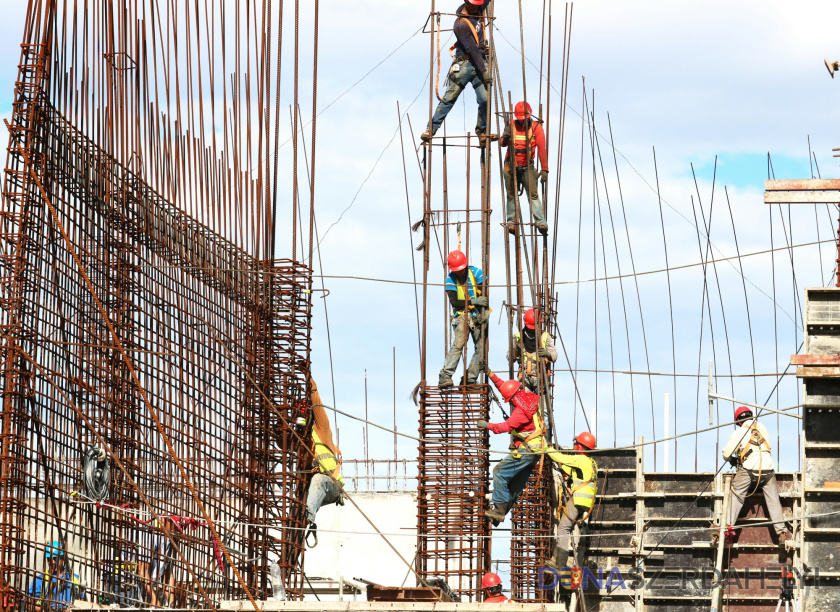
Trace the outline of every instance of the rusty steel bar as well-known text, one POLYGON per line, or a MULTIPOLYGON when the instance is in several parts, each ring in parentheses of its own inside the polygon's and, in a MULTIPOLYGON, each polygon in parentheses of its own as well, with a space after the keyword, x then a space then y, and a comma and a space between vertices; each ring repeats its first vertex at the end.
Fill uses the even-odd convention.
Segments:
POLYGON ((100 603, 148 607, 214 607, 221 599, 268 595, 268 563, 277 561, 288 595, 302 597, 304 502, 310 457, 305 444, 309 411, 309 352, 311 332, 311 269, 297 261, 274 258, 277 165, 267 161, 278 142, 269 112, 271 47, 280 35, 281 18, 262 3, 265 14, 231 15, 229 31, 218 32, 224 2, 156 3, 149 0, 29 2, 11 118, 0 217, 0 313, 3 416, 0 437, 0 609, 34 609, 30 587, 46 570, 45 552, 54 539, 65 549, 68 568, 85 586, 87 599, 100 603), (112 473, 102 505, 84 497, 82 461, 87 450, 104 445, 112 473), (258 34, 246 36, 245 16, 258 34))

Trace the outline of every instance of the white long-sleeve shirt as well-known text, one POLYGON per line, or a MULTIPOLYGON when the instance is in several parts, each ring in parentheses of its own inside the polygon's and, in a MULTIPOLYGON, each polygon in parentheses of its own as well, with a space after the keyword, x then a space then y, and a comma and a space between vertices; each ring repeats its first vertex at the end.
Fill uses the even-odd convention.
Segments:
POLYGON ((769 443, 769 433, 765 426, 755 419, 748 419, 742 426, 735 430, 722 450, 723 457, 726 461, 733 455, 741 456, 743 450, 749 447, 753 451, 743 460, 743 466, 750 471, 770 471, 774 469, 774 465, 769 443), (751 428, 752 424, 768 444, 754 444, 751 428))

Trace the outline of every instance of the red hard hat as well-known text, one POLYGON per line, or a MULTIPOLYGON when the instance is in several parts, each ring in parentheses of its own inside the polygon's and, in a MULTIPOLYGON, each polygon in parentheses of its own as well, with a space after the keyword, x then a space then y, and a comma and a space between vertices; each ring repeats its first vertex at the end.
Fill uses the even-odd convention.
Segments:
POLYGON ((736 421, 744 414, 747 413, 751 416, 753 415, 752 409, 746 406, 741 406, 736 408, 734 416, 736 421))
POLYGON ((514 113, 515 119, 521 121, 531 116, 532 112, 531 106, 525 102, 522 101, 517 103, 515 107, 514 113))
POLYGON ((521 387, 521 382, 511 379, 503 382, 499 387, 499 389, 502 394, 504 401, 509 402, 512 398, 519 390, 521 387))
POLYGON ((467 267, 467 257, 461 250, 456 250, 449 253, 448 258, 448 266, 451 271, 455 272, 463 270, 467 267))
POLYGON ((501 585, 501 579, 497 574, 488 572, 489 573, 485 573, 482 579, 482 589, 486 589, 491 588, 495 586, 501 585))
POLYGON ((574 441, 590 450, 594 449, 596 446, 596 438, 592 433, 588 432, 581 432, 578 436, 574 438, 574 441))
POLYGON ((536 311, 532 308, 526 311, 524 315, 524 325, 529 329, 534 330, 536 326, 536 311))
POLYGON ((477 5, 482 5, 484 2, 484 0, 467 0, 470 4, 477 5))

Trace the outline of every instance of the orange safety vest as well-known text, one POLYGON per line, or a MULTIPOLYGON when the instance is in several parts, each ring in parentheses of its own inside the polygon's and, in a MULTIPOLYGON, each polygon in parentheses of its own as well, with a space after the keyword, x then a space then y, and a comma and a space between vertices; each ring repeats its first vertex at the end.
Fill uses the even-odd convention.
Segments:
MULTIPOLYGON (((511 132, 513 143, 513 147, 516 157, 516 162, 517 166, 525 166, 535 159, 536 151, 536 137, 534 133, 533 125, 529 119, 527 130, 519 131, 516 126, 516 121, 511 121, 511 132), (528 158, 528 148, 530 145, 530 161, 528 158)), ((509 159, 510 151, 509 149, 506 157, 509 159)))

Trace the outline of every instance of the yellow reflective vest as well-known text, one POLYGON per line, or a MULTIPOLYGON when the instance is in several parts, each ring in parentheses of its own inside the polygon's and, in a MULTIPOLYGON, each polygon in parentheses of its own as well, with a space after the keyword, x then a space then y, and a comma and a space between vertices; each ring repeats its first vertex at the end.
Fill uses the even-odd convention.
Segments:
MULTIPOLYGON (((539 358, 536 352, 531 353, 524 350, 524 347, 520 359, 524 368, 523 373, 527 376, 535 376, 537 372, 536 366, 538 362, 539 358)), ((546 348, 549 335, 548 332, 543 331, 541 335, 540 342, 540 348, 546 348)), ((514 332, 514 339, 516 343, 520 343, 521 339, 520 331, 514 332)), ((548 365, 551 361, 545 358, 543 361, 548 365)), ((547 372, 550 377, 551 372, 549 368, 547 372)))
MULTIPOLYGON (((456 279, 455 281, 457 288, 457 299, 460 301, 465 301, 467 297, 468 293, 467 283, 473 287, 472 288, 472 294, 477 297, 479 296, 478 284, 471 268, 467 267, 468 276, 466 283, 459 283, 456 279)), ((453 316, 458 316, 464 312, 462 311, 453 311, 453 316)), ((469 308, 474 310, 474 306, 470 304, 469 308)))
POLYGON ((317 434, 313 430, 312 435, 315 446, 315 457, 319 465, 320 471, 325 474, 331 475, 344 487, 344 480, 340 473, 340 469, 336 457, 328 447, 323 444, 317 434))
POLYGON ((554 450, 548 454, 551 459, 558 463, 563 473, 570 476, 572 480, 572 486, 570 490, 575 505, 592 509, 597 491, 597 465, 594 459, 584 454, 567 454, 554 450))

